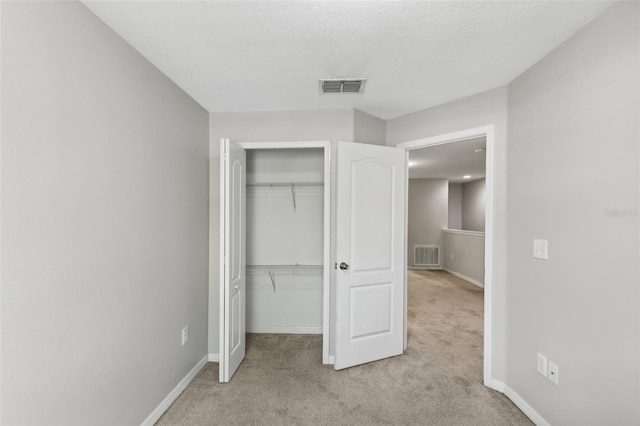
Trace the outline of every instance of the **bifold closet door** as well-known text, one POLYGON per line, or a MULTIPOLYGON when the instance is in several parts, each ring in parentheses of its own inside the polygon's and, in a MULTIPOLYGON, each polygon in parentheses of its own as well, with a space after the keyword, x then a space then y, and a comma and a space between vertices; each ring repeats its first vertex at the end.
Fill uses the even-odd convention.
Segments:
POLYGON ((336 332, 335 369, 340 369, 402 354, 404 347, 405 246, 404 242, 405 222, 406 150, 399 148, 342 142, 338 142, 337 151, 336 280, 336 332))
POLYGON ((221 287, 220 307, 223 319, 221 322, 220 339, 219 382, 228 382, 239 366, 245 356, 246 286, 245 234, 246 226, 246 151, 242 148, 226 139, 221 139, 221 146, 221 262, 221 272, 223 285, 221 287))

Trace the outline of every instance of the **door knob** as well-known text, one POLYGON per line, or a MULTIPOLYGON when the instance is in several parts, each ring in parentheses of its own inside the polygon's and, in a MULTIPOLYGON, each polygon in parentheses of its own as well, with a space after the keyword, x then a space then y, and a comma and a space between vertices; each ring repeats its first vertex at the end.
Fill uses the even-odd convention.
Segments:
POLYGON ((340 269, 343 270, 347 270, 349 267, 349 265, 344 262, 340 263, 340 269))

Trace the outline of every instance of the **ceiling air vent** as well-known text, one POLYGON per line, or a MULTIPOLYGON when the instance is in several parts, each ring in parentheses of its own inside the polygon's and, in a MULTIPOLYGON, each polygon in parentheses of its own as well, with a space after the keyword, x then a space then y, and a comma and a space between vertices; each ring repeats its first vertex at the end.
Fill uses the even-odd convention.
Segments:
POLYGON ((336 93, 362 93, 366 82, 366 78, 360 78, 356 79, 320 79, 320 89, 321 93, 325 94, 336 93))

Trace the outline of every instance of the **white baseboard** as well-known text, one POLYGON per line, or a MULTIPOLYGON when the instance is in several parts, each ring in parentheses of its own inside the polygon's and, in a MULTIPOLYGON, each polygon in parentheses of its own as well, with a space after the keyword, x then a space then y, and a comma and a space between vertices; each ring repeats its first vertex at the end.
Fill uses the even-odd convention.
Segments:
POLYGON ((512 389, 508 386, 504 385, 504 393, 525 415, 534 423, 538 426, 550 426, 550 424, 518 394, 512 389))
POLYGON ((484 288, 484 284, 467 276, 446 268, 442 269, 449 273, 473 284, 479 287, 484 288))
POLYGON ((208 361, 208 356, 204 356, 181 381, 176 386, 141 424, 141 426, 153 426, 170 406, 186 388, 206 364, 208 361))
POLYGON ((434 266, 436 267, 428 266, 417 266, 411 265, 407 267, 407 269, 412 270, 442 270, 442 267, 440 266, 434 266))
POLYGON ((316 327, 281 327, 275 326, 271 327, 267 326, 259 326, 251 327, 247 326, 247 333, 253 333, 276 334, 323 334, 323 330, 322 326, 316 327))
POLYGON ((491 384, 489 387, 492 389, 497 391, 501 393, 504 393, 505 387, 504 383, 500 381, 493 379, 492 378, 491 384))
POLYGON ((208 356, 208 362, 219 362, 220 360, 220 358, 219 353, 209 353, 208 356))
POLYGON ((335 357, 333 356, 329 356, 329 360, 328 364, 331 365, 335 364, 335 357))

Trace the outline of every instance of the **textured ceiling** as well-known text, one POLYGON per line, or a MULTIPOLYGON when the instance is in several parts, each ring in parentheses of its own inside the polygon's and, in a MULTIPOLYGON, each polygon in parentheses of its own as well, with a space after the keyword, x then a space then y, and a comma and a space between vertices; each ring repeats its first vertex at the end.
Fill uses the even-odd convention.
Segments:
POLYGON ((475 149, 486 148, 486 137, 481 137, 458 142, 439 145, 409 151, 409 178, 445 178, 454 183, 461 183, 471 181, 485 177, 486 152, 475 152, 475 149), (464 179, 463 175, 469 175, 470 179, 464 179))
POLYGON ((386 120, 506 84, 603 11, 611 3, 588 1, 439 1, 355 1, 297 1, 213 1, 197 2, 149 1, 86 1, 89 8, 204 107, 212 112, 336 108, 356 108, 386 120), (368 79, 364 95, 319 95, 318 78, 364 77, 368 79))

